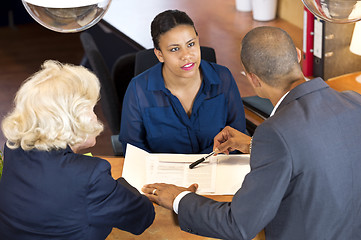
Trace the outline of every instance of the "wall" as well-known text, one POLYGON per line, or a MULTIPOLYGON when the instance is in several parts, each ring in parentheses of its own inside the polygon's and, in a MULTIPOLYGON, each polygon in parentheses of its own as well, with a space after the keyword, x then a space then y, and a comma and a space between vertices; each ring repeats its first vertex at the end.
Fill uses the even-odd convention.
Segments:
POLYGON ((295 25, 300 28, 303 28, 303 12, 304 6, 302 2, 302 0, 278 0, 278 8, 277 13, 278 17, 279 17, 295 25))

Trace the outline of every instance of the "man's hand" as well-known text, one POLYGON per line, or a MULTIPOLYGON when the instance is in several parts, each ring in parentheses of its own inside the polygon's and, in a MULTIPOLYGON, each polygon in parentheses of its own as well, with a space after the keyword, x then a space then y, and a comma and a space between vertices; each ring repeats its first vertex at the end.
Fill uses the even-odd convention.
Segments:
POLYGON ((238 131, 231 127, 227 126, 225 128, 214 137, 214 150, 218 155, 218 153, 222 153, 229 154, 229 152, 236 150, 238 150, 244 153, 250 153, 250 147, 251 137, 238 131))
POLYGON ((197 184, 193 184, 187 188, 175 186, 176 185, 161 183, 156 183, 154 184, 148 184, 144 186, 143 186, 142 190, 145 194, 151 201, 156 203, 161 206, 171 210, 173 210, 173 204, 174 200, 181 192, 186 191, 196 192, 198 186, 197 184))

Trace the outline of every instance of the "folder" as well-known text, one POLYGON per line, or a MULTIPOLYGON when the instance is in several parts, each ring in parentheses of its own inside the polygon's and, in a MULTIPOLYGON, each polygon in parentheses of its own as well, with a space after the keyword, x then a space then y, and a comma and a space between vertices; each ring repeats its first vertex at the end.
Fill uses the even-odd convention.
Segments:
POLYGON ((304 8, 304 15, 303 36, 303 57, 302 68, 304 76, 309 77, 313 76, 313 56, 314 34, 314 16, 305 6, 304 8))
POLYGON ((199 187, 196 193, 211 195, 234 195, 240 189, 244 179, 250 170, 249 162, 250 158, 249 154, 222 155, 212 156, 204 162, 192 169, 189 169, 189 164, 208 154, 161 154, 149 153, 128 143, 124 163, 122 176, 133 186, 141 192, 142 187, 146 184, 155 183, 163 183, 174 184, 178 186, 187 187, 194 183, 198 183, 199 187))
POLYGON ((314 18, 314 36, 313 55, 314 53, 313 62, 313 76, 316 77, 320 77, 324 78, 324 30, 324 26, 325 22, 324 21, 317 18, 314 18))
POLYGON ((353 72, 360 71, 361 67, 361 57, 352 53, 349 48, 354 27, 354 24, 337 24, 328 22, 315 18, 314 23, 314 52, 313 77, 321 77, 325 80, 334 77, 353 72))

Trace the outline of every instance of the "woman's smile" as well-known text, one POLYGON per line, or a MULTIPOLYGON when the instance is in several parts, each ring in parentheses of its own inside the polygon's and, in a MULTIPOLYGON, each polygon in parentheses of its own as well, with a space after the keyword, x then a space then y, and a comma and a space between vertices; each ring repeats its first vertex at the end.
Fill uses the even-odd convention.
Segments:
POLYGON ((189 71, 193 69, 195 65, 195 63, 189 63, 181 67, 183 70, 189 71))

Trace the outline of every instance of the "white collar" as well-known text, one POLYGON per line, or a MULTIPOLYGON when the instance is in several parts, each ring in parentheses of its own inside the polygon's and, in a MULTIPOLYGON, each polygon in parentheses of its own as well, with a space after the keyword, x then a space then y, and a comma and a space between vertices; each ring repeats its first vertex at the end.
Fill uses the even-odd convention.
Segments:
POLYGON ((273 109, 270 115, 270 117, 274 115, 277 109, 285 97, 288 95, 289 91, 281 97, 273 109))
MULTIPOLYGON (((273 109, 270 115, 270 117, 274 115, 277 109, 283 100, 288 94, 290 91, 287 92, 287 93, 282 96, 273 109)), ((306 82, 310 80, 309 78, 305 77, 304 78, 306 82)))

